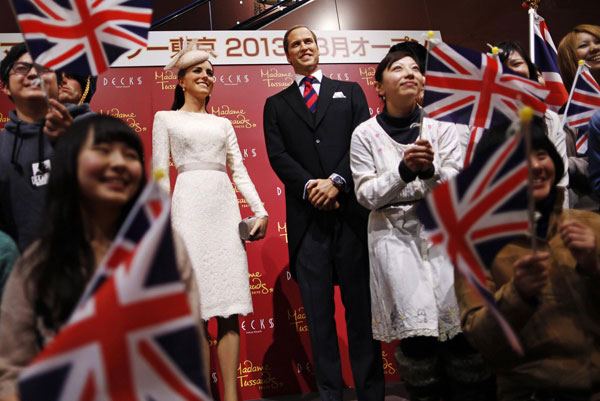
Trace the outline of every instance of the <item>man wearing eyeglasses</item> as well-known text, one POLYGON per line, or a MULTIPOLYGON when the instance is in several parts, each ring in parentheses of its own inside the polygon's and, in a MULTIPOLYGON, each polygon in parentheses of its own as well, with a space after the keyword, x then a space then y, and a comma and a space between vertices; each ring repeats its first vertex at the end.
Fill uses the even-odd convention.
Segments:
POLYGON ((58 89, 57 76, 55 72, 34 63, 24 44, 19 44, 12 47, 0 64, 0 88, 11 100, 16 108, 9 113, 9 120, 0 134, 0 229, 10 235, 22 251, 34 240, 43 214, 51 157, 55 140, 71 124, 73 119, 67 108, 57 101, 58 89), (42 89, 42 80, 49 99, 47 100, 42 89))

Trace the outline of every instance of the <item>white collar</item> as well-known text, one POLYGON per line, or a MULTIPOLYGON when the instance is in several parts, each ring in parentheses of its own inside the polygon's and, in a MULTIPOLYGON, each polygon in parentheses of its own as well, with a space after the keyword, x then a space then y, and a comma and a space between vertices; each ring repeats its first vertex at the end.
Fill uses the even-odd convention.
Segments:
MULTIPOLYGON (((323 78, 323 74, 322 70, 318 69, 310 75, 317 79, 317 80, 319 84, 321 83, 323 78)), ((304 77, 305 79, 306 75, 300 74, 295 74, 295 81, 299 87, 304 77)))

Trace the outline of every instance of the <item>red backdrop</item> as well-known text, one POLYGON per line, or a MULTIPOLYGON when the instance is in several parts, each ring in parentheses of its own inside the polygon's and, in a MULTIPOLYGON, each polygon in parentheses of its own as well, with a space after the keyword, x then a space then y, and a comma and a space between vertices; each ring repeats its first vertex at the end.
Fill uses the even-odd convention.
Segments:
MULTIPOLYGON (((230 119, 234 125, 245 164, 270 216, 267 238, 255 243, 248 243, 249 277, 254 307, 254 314, 240 318, 241 336, 240 363, 238 369, 238 383, 244 400, 276 395, 295 394, 316 391, 307 324, 298 288, 289 273, 288 264, 284 187, 270 167, 266 153, 262 125, 262 113, 265 99, 288 86, 294 80, 291 67, 282 65, 266 66, 240 66, 215 66, 217 80, 208 108, 209 112, 230 119)), ((113 115, 123 119, 141 136, 145 148, 147 168, 150 172, 152 124, 154 113, 160 110, 170 109, 176 80, 172 72, 156 67, 137 68, 113 68, 99 77, 97 91, 91 104, 93 111, 113 115)), ((373 88, 374 65, 356 64, 322 65, 325 76, 335 79, 358 82, 366 94, 372 115, 378 112, 382 105, 373 88)), ((348 359, 343 306, 336 291, 336 315, 344 378, 347 385, 353 386, 352 376, 348 359)), ((383 344, 384 369, 387 381, 399 381, 397 367, 393 356, 395 344, 383 344)), ((214 397, 218 400, 222 391, 221 379, 216 366, 216 341, 211 341, 211 384, 214 397)), ((0 100, 0 126, 4 126, 12 104, 4 95, 0 100)), ((252 212, 241 196, 239 202, 243 218, 252 212)), ((212 321, 208 328, 212 339, 216 338, 216 325, 212 321)), ((171 176, 174 185, 176 172, 172 167, 171 176)))

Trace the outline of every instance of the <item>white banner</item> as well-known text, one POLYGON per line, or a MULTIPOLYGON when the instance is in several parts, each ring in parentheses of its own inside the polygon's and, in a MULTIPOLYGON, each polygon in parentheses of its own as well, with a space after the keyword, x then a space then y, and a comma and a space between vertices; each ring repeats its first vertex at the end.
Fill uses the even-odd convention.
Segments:
MULTIPOLYGON (((247 65, 252 64, 261 65, 288 64, 283 48, 283 36, 285 31, 150 31, 148 48, 127 52, 113 63, 111 67, 165 66, 179 50, 186 39, 198 39, 200 45, 215 50, 218 56, 214 61, 214 65, 247 65)), ((320 64, 365 63, 378 63, 385 55, 391 46, 399 42, 410 40, 424 44, 427 37, 427 31, 316 31, 320 53, 320 64)), ((23 40, 21 34, 0 34, 1 60, 12 45, 23 40)), ((440 31, 435 31, 435 38, 441 38, 440 31)))

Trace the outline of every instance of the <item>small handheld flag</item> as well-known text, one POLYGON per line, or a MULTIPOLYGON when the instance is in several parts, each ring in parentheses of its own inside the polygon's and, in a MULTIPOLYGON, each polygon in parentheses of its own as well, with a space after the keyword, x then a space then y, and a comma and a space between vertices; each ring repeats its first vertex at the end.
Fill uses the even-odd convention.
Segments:
POLYGON ((98 75, 109 68, 110 64, 122 54, 134 48, 146 46, 152 13, 152 0, 11 0, 14 10, 23 35, 33 58, 36 62, 52 69, 84 75, 98 75))

